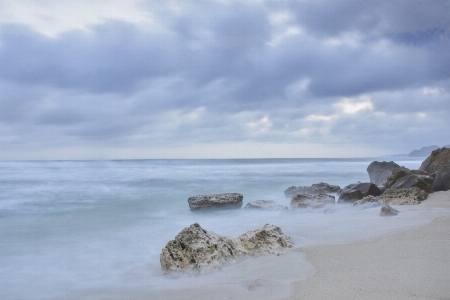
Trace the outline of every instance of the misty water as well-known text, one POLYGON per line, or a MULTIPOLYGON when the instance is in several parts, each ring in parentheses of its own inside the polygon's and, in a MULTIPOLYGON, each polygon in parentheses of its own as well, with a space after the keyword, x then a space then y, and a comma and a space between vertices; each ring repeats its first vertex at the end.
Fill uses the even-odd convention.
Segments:
MULTIPOLYGON (((197 221, 204 229, 235 237, 250 229, 258 229, 268 222, 278 226, 293 239, 295 246, 342 243, 375 238, 384 234, 429 222, 434 216, 432 211, 418 218, 415 212, 404 212, 396 218, 385 219, 379 217, 379 208, 368 206, 355 208, 348 204, 339 204, 327 213, 322 210, 268 211, 231 210, 197 214, 190 212, 187 201, 188 197, 201 194, 236 192, 244 194, 244 204, 254 200, 273 200, 288 206, 290 199, 285 198, 283 191, 291 186, 308 185, 321 182, 342 186, 359 181, 368 181, 367 167, 374 159, 280 159, 228 160, 134 160, 112 161, 40 161, 0 162, 0 299, 38 299, 57 298, 82 290, 96 289, 145 287, 152 289, 175 287, 184 281, 163 276, 159 262, 160 249, 185 227, 197 221)), ((398 164, 415 170, 420 166, 421 159, 395 158, 398 164)), ((208 279, 197 277, 197 282, 208 279)))

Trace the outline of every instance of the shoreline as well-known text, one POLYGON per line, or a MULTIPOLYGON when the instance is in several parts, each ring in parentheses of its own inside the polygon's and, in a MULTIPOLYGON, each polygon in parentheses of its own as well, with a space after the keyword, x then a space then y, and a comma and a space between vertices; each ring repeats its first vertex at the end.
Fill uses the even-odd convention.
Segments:
MULTIPOLYGON (((292 248, 279 257, 275 256, 263 256, 245 260, 225 267, 211 276, 173 279, 173 286, 158 290, 147 287, 131 287, 125 288, 84 290, 71 295, 66 299, 238 299, 281 299, 285 300, 300 299, 450 299, 450 191, 431 193, 427 199, 418 205, 393 206, 402 212, 435 210, 443 209, 443 214, 427 223, 403 230, 385 234, 374 239, 353 241, 349 243, 316 245, 292 248)), ((381 217, 395 221, 394 217, 381 217)))

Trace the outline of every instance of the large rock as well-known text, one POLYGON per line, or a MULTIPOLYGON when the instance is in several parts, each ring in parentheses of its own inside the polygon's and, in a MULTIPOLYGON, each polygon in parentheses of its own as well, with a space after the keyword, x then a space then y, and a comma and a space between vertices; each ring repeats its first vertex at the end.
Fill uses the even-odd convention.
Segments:
POLYGON ((435 191, 446 191, 450 189, 450 163, 443 163, 438 167, 434 181, 432 190, 435 191))
POLYGON ((378 201, 383 204, 402 205, 413 205, 420 204, 420 202, 424 200, 428 197, 428 193, 422 189, 416 187, 406 189, 387 189, 382 195, 377 197, 378 201))
POLYGON ((392 171, 392 173, 387 179, 386 184, 386 188, 390 188, 401 178, 410 175, 420 175, 427 176, 428 174, 427 172, 419 170, 410 170, 406 168, 402 167, 392 171))
POLYGON ((189 207, 191 211, 196 210, 221 209, 238 209, 242 207, 243 201, 243 195, 238 193, 226 193, 222 194, 199 195, 188 198, 189 207))
POLYGON ((420 188, 425 191, 430 192, 431 192, 433 183, 433 179, 426 175, 420 175, 410 174, 412 175, 407 175, 400 178, 391 186, 390 185, 390 189, 398 189, 403 188, 407 189, 409 188, 416 187, 420 188))
POLYGON ((394 170, 401 167, 393 161, 388 162, 384 161, 382 162, 374 161, 367 167, 367 171, 370 179, 370 182, 373 183, 378 186, 384 186, 386 183, 388 177, 391 176, 393 170, 394 170))
POLYGON ((393 216, 397 215, 399 211, 393 208, 387 204, 383 204, 380 211, 380 216, 393 216))
POLYGON ((290 204, 291 209, 304 208, 320 208, 326 205, 327 204, 334 204, 335 202, 335 197, 331 195, 330 195, 322 193, 318 194, 298 194, 292 197, 290 204))
POLYGON ((346 201, 353 201, 358 200, 370 195, 372 196, 376 196, 381 195, 381 191, 380 190, 375 184, 371 183, 358 183, 354 184, 346 185, 339 195, 339 202, 346 201))
POLYGON ((250 202, 243 208, 246 209, 252 209, 271 210, 280 210, 287 209, 287 207, 277 203, 271 200, 256 200, 251 202, 250 202))
POLYGON ((327 184, 328 183, 320 182, 322 183, 313 184, 310 186, 293 186, 284 191, 284 193, 286 197, 287 198, 291 197, 297 194, 314 194, 327 193, 331 194, 336 193, 340 193, 341 189, 339 186, 327 184))
POLYGON ((239 257, 248 256, 256 256, 266 254, 275 254, 283 248, 291 248, 293 244, 289 236, 283 234, 280 228, 276 226, 268 224, 264 225, 262 229, 249 231, 236 238, 226 237, 204 229, 197 223, 185 228, 176 236, 174 240, 169 241, 163 249, 160 255, 160 261, 163 272, 167 273, 177 271, 182 271, 188 273, 209 271, 226 263, 234 261, 239 257))
POLYGON ((442 148, 432 151, 431 155, 424 160, 419 169, 419 170, 428 172, 429 174, 436 172, 440 165, 444 163, 449 163, 450 161, 450 148, 442 148))

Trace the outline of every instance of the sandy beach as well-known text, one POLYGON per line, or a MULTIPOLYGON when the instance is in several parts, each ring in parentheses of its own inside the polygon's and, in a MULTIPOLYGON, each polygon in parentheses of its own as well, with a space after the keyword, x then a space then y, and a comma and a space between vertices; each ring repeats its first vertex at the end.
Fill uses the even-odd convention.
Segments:
POLYGON ((450 191, 431 194, 427 200, 416 206, 396 206, 400 211, 421 210, 441 210, 440 216, 424 225, 393 234, 386 235, 371 241, 362 241, 346 244, 302 247, 289 250, 281 256, 266 256, 245 260, 237 264, 225 267, 214 275, 189 278, 174 278, 172 287, 159 290, 142 288, 135 289, 105 290, 85 291, 74 295, 73 299, 255 299, 431 299, 450 299, 450 191))

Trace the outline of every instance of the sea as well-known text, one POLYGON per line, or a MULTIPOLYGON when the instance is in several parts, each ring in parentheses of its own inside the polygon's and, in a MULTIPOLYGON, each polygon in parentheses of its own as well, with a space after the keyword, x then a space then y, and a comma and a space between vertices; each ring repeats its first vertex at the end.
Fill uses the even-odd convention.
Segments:
MULTIPOLYGON (((413 213, 406 213, 387 220, 379 217, 379 209, 371 206, 356 208, 348 204, 337 204, 332 209, 273 211, 259 211, 244 209, 246 203, 256 200, 273 200, 288 207, 290 199, 285 197, 284 190, 292 186, 308 186, 315 183, 324 182, 343 187, 351 183, 368 182, 367 166, 373 161, 393 160, 400 165, 412 169, 418 169, 423 159, 403 157, 388 158, 328 159, 258 159, 194 160, 119 160, 95 161, 0 161, 0 299, 63 299, 78 292, 113 287, 159 289, 183 283, 162 274, 159 259, 161 249, 185 227, 197 222, 205 229, 219 234, 236 237, 248 230, 260 228, 267 223, 280 226, 283 232, 291 236, 296 247, 342 243, 375 238, 392 231, 418 226, 432 218, 419 218, 413 213), (189 196, 230 192, 241 193, 244 197, 243 209, 193 213, 189 209, 187 200, 189 196)), ((209 276, 201 277, 197 281, 207 280, 209 276)))

